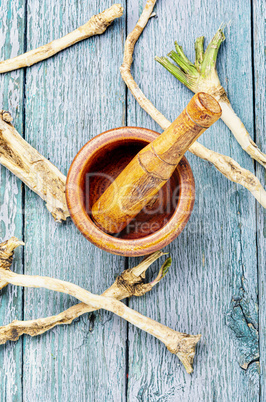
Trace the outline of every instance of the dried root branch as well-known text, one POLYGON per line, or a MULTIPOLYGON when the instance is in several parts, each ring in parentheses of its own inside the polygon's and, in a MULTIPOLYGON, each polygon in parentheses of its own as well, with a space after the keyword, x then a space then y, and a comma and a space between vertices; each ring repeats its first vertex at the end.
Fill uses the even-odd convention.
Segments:
MULTIPOLYGON (((69 215, 65 197, 65 189, 66 177, 50 162, 40 154, 23 139, 11 124, 12 119, 9 113, 4 111, 0 111, 0 163, 8 169, 24 182, 29 188, 35 192, 46 202, 46 206, 53 216, 55 220, 59 222, 66 219, 69 215)), ((94 16, 84 25, 67 35, 35 50, 30 51, 22 55, 12 59, 0 62, 0 73, 32 65, 40 61, 52 56, 65 48, 91 36, 103 33, 115 18, 119 18, 123 13, 123 7, 119 4, 114 4, 113 6, 99 14, 94 16)))
MULTIPOLYGON (((2 243, 0 243, 0 268, 2 269, 9 270, 12 263, 13 259, 14 250, 19 246, 25 244, 21 241, 20 241, 15 237, 11 237, 10 239, 2 243)), ((8 283, 4 281, 0 280, 0 290, 4 288, 8 283)))
MULTIPOLYGON (((13 285, 26 287, 43 288, 68 294, 76 298, 86 305, 86 308, 95 310, 100 309, 104 309, 112 312, 123 318, 132 324, 152 335, 164 343, 170 352, 177 355, 183 364, 188 373, 193 372, 193 362, 196 344, 200 339, 201 335, 190 335, 177 332, 149 318, 148 318, 133 310, 114 298, 115 297, 126 297, 131 294, 132 289, 137 289, 141 283, 137 283, 131 284, 132 278, 134 282, 138 281, 133 276, 142 278, 147 266, 138 266, 126 272, 121 284, 121 276, 103 296, 94 295, 78 286, 71 283, 47 277, 24 275, 20 275, 0 267, 0 279, 13 285)), ((19 331, 23 323, 14 321, 11 325, 0 328, 0 334, 2 341, 11 336, 16 339, 21 334, 19 331)), ((142 286, 137 290, 132 290, 136 294, 143 294, 150 290, 153 284, 147 284, 148 286, 142 286)), ((159 280, 166 272, 164 267, 158 275, 159 280)), ((27 322, 28 327, 33 325, 34 321, 27 322)), ((158 256, 151 256, 150 258, 158 258, 158 256)), ((43 325, 41 320, 37 324, 43 325)))
MULTIPOLYGON (((152 13, 156 0, 148 0, 144 9, 134 29, 128 36, 125 43, 123 63, 120 68, 121 74, 124 81, 139 104, 164 130, 168 128, 171 122, 165 118, 146 97, 140 89, 133 77, 131 73, 131 66, 133 59, 134 46, 146 25, 152 13)), ((195 142, 189 149, 190 152, 204 160, 211 162, 226 178, 243 186, 248 189, 263 207, 266 208, 266 193, 257 177, 247 170, 243 168, 233 159, 229 157, 210 150, 197 142, 195 142)), ((198 51, 198 62, 200 62, 200 54, 198 51)))
POLYGON ((10 122, 12 119, 9 113, 4 111, 0 111, 0 163, 13 173, 44 200, 48 209, 54 217, 56 221, 66 220, 69 215, 65 197, 65 188, 66 178, 55 166, 32 147, 22 138, 10 122))
POLYGON ((72 32, 61 38, 53 41, 45 45, 17 57, 0 62, 0 73, 2 73, 33 65, 34 64, 53 56, 62 50, 76 43, 92 36, 104 33, 108 26, 117 18, 121 17, 123 13, 123 7, 119 4, 115 4, 98 15, 92 16, 90 20, 82 26, 72 32))
MULTIPOLYGON (((131 269, 125 270, 122 274, 117 277, 113 285, 104 292, 102 296, 112 297, 119 300, 133 296, 141 296, 150 291, 165 275, 168 268, 171 263, 171 259, 169 257, 161 268, 157 277, 152 283, 144 283, 145 273, 150 265, 165 253, 158 251, 149 256, 138 265, 131 269)), ((58 325, 71 324, 73 320, 86 313, 89 313, 95 311, 94 307, 89 306, 84 303, 80 303, 71 307, 58 315, 33 320, 21 321, 16 320, 9 324, 3 327, 0 327, 0 344, 4 344, 8 341, 17 341, 21 335, 26 334, 32 336, 40 335, 58 325)), ((0 262, 1 260, 1 244, 0 246, 0 262)), ((11 265, 11 259, 8 267, 11 265)))

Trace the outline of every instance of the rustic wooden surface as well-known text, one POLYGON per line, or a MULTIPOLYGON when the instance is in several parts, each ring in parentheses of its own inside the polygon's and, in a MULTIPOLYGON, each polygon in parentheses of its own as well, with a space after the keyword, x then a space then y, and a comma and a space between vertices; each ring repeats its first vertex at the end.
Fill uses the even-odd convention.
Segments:
MULTIPOLYGON (((131 307, 177 330, 203 334, 197 351, 193 376, 187 375, 176 357, 171 355, 161 343, 109 313, 101 311, 82 317, 70 326, 58 327, 36 339, 27 337, 0 347, 0 401, 11 401, 254 401, 266 399, 266 328, 265 213, 245 189, 228 181, 212 167, 192 155, 187 155, 195 175, 196 187, 196 202, 192 216, 184 232, 167 249, 173 257, 173 265, 168 275, 158 287, 144 297, 128 301, 131 307)), ((125 15, 110 27, 104 35, 88 39, 33 67, 0 76, 1 107, 11 111, 16 127, 34 147, 66 174, 73 157, 88 139, 105 130, 124 125, 137 125, 161 131, 137 104, 122 82, 119 72, 125 36, 134 26, 146 1, 123 0, 125 15)), ((153 60, 155 55, 164 55, 172 48, 175 39, 193 60, 194 38, 204 34, 209 41, 221 22, 232 21, 225 31, 227 40, 221 47, 218 65, 219 74, 234 107, 257 142, 265 152, 265 4, 263 0, 243 1, 239 0, 209 1, 185 0, 178 3, 172 0, 157 0, 156 18, 152 18, 136 46, 133 72, 143 91, 171 121, 182 111, 192 94, 153 60)), ((70 221, 60 225, 55 223, 41 200, 2 167, 0 197, 0 241, 14 235, 25 240, 27 246, 16 251, 13 269, 17 272, 48 275, 74 282, 94 292, 101 293, 125 267, 134 265, 139 259, 128 260, 105 253, 86 241, 70 221)), ((0 4, 1 60, 20 54, 66 34, 111 4, 108 0, 73 1, 2 0, 0 4)), ((10 286, 0 293, 0 326, 16 318, 30 319, 57 313, 75 303, 75 299, 43 290, 20 290, 10 286)), ((265 172, 244 153, 222 122, 218 122, 199 140, 208 147, 231 156, 265 181, 265 172)), ((152 268, 149 277, 156 273, 158 265, 152 268)))

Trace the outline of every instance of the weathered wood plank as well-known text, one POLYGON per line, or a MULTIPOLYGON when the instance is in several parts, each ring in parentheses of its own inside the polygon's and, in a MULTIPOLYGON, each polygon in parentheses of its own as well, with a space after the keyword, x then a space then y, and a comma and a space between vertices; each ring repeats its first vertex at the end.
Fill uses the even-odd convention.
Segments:
MULTIPOLYGON (((265 124, 265 115, 266 103, 265 99, 266 91, 265 75, 266 63, 266 56, 265 52, 266 42, 266 5, 264 1, 260 0, 253 0, 253 19, 254 59, 255 99, 255 118, 256 140, 264 152, 266 151, 265 124)), ((260 349, 260 365, 261 377, 260 381, 261 389, 261 401, 266 400, 266 290, 266 254, 266 234, 265 230, 266 226, 266 217, 265 210, 257 205, 257 237, 258 267, 259 299, 259 319, 260 349)), ((266 188, 266 181, 265 170, 257 163, 256 170, 257 175, 266 188)))
MULTIPOLYGON (((195 361, 195 373, 189 377, 179 363, 177 357, 173 356, 156 340, 129 325, 129 369, 128 400, 162 401, 217 400, 228 401, 259 400, 259 377, 257 363, 252 363, 246 371, 239 366, 248 361, 248 352, 255 355, 258 348, 257 339, 250 332, 248 323, 258 326, 257 295, 257 275, 255 202, 247 191, 229 182, 209 165, 193 156, 188 155, 196 180, 196 201, 192 218, 182 235, 168 247, 173 257, 173 266, 164 281, 154 291, 142 298, 130 301, 130 306, 178 330, 194 333, 202 333, 202 338, 195 361), (236 338, 242 334, 244 338, 238 342, 236 338)), ((192 61, 195 37, 205 34, 209 41, 222 21, 232 20, 231 26, 225 30, 227 39, 220 52, 218 67, 222 82, 228 91, 232 103, 249 130, 253 133, 253 101, 252 84, 250 6, 248 2, 232 1, 221 2, 193 1, 176 2, 169 0, 156 4, 157 17, 150 21, 135 50, 134 75, 144 92, 166 116, 172 120, 182 111, 192 94, 169 74, 153 61, 155 55, 164 55, 173 48, 174 39, 178 41, 192 61)), ((241 149, 222 122, 218 123, 204 134, 200 142, 213 149, 233 157, 249 170, 254 171, 254 163, 241 149)), ((159 131, 158 127, 140 108, 129 93, 127 124, 143 126, 159 131)), ((129 0, 128 11, 128 32, 133 29, 145 1, 134 2, 129 0)))
MULTIPOLYGON (((120 77, 118 66, 122 55, 122 47, 125 34, 124 27, 125 17, 113 24, 102 37, 95 37, 74 46, 50 59, 27 70, 26 81, 26 128, 25 133, 27 140, 66 174, 72 160, 76 153, 90 138, 103 131, 124 124, 125 89, 120 77)), ((23 395, 25 401, 58 401, 71 400, 81 401, 94 400, 125 401, 125 361, 126 323, 111 314, 100 311, 92 315, 83 317, 70 326, 58 327, 43 336, 34 339, 24 338, 24 356, 23 395)), ((99 294, 110 286, 115 278, 123 269, 124 259, 110 255, 101 251, 85 240, 70 221, 61 225, 55 223, 40 199, 30 191, 26 191, 25 264, 27 273, 47 275, 71 281, 99 294)), ((93 15, 110 6, 110 1, 68 1, 64 3, 47 0, 40 2, 28 0, 28 25, 27 48, 32 49, 70 32, 93 15)), ((71 298, 45 291, 27 290, 25 294, 25 318, 39 317, 57 313, 77 302, 71 298)))
MULTIPOLYGON (((168 248, 175 260, 170 274, 152 293, 130 303, 134 308, 179 330, 203 333, 203 339, 197 353, 194 376, 188 377, 179 363, 159 342, 129 326, 129 368, 128 400, 257 400, 259 395, 257 362, 252 363, 246 372, 239 365, 251 360, 257 351, 256 328, 258 322, 257 299, 255 202, 246 191, 229 182, 204 162, 189 156, 197 186, 197 200, 192 218, 184 233, 168 248), (249 332, 247 323, 252 324, 255 329, 249 332), (239 343, 235 335, 245 335, 239 343)), ((121 19, 101 37, 94 38, 67 50, 54 58, 27 70, 26 101, 26 139, 66 173, 73 156, 86 141, 97 133, 125 123, 124 92, 118 69, 121 61, 125 19, 121 19), (95 69, 103 71, 96 78, 95 69)), ((176 38, 192 56, 193 40, 197 35, 206 34, 210 38, 222 20, 233 20, 220 56, 219 71, 234 106, 249 130, 253 129, 250 10, 248 3, 226 1, 226 5, 215 2, 213 11, 206 2, 187 1, 177 5, 169 0, 157 5, 158 19, 151 20, 136 48, 134 73, 143 90, 167 117, 174 119, 191 97, 191 93, 153 61, 154 54, 166 54, 176 38)), ((110 314, 101 312, 80 320, 68 327, 57 328, 42 337, 24 339, 24 399, 29 400, 92 400, 125 400, 125 354, 126 324, 110 314)), ((40 198, 26 190, 26 272, 46 274, 70 280, 96 292, 103 291, 123 268, 124 260, 101 252, 85 241, 70 222, 61 226, 55 225, 40 198)), ((32 0, 28 4, 28 49, 38 46, 75 28, 93 14, 109 6, 108 2, 90 4, 69 2, 63 9, 52 1, 39 4, 32 0)), ((257 141, 265 151, 264 129, 265 91, 263 40, 265 8, 261 0, 254 0, 255 78, 257 141)), ((0 202, 0 240, 15 234, 22 237, 21 196, 21 183, 2 168, 0 202)), ((22 2, 1 3, 2 60, 23 52, 24 11, 22 2)), ((21 341, 0 348, 0 383, 3 400, 21 400, 21 341)), ((258 207, 258 240, 260 312, 261 396, 265 400, 265 272, 265 212, 258 207)), ((25 319, 56 313, 76 302, 72 299, 47 292, 36 290, 25 293, 25 319)), ((10 110, 15 118, 15 126, 22 132, 23 71, 0 76, 2 105, 10 110)), ((201 139, 209 147, 232 156, 252 171, 253 164, 220 122, 201 139)), ((10 286, 0 295, 1 325, 21 316, 21 291, 10 286)), ((145 126, 159 131, 158 127, 139 107, 129 94, 127 124, 145 126)), ((128 30, 132 29, 142 9, 144 1, 129 3, 128 30)), ((17 250, 15 267, 16 272, 22 271, 21 251, 17 250)), ((258 173, 263 181, 264 170, 258 166, 258 173)))
MULTIPOLYGON (((14 235, 21 239, 22 235, 23 216, 22 213, 22 188, 20 180, 16 179, 10 172, 0 166, 0 242, 14 235)), ((1 37, 0 52, 0 59, 3 60, 10 57, 13 57, 23 52, 24 40, 24 0, 8 1, 2 0, 0 7, 0 33, 1 37)), ((22 370, 22 341, 15 343, 9 343, 0 347, 0 385, 1 393, 0 400, 13 401, 18 401, 22 400, 22 384, 21 380, 22 370)), ((4 109, 9 110, 14 118, 14 122, 18 130, 22 133, 23 123, 23 71, 0 75, 0 109, 4 109)), ((0 291, 0 325, 7 324, 16 318, 22 318, 22 290, 9 286, 0 291)), ((23 252, 21 247, 15 254, 15 261, 13 265, 15 270, 20 273, 23 271, 22 258, 23 252)))

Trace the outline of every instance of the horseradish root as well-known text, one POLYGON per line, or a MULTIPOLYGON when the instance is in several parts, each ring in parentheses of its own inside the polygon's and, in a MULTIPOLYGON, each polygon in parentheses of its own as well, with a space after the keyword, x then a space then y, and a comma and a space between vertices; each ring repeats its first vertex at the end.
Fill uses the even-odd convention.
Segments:
MULTIPOLYGON (((156 0, 148 0, 144 9, 134 29, 128 36, 125 43, 123 64, 121 65, 120 70, 123 79, 132 94, 140 105, 160 126, 164 131, 170 126, 171 122, 161 113, 155 107, 145 96, 135 81, 131 73, 131 66, 133 59, 133 54, 135 45, 138 39, 146 25, 152 13, 156 0)), ((233 159, 208 149, 196 141, 188 150, 202 159, 203 159, 213 164, 226 178, 243 186, 248 189, 263 207, 266 208, 266 193, 257 177, 247 170, 243 168, 233 159)), ((200 52, 197 59, 200 63, 200 52)), ((204 87, 200 90, 207 92, 204 87)))
MULTIPOLYGON (((40 154, 24 140, 10 123, 12 119, 9 113, 4 111, 0 111, 0 163, 8 169, 24 182, 29 188, 35 192, 46 202, 46 206, 53 216, 55 220, 59 222, 66 219, 69 215, 65 197, 65 187, 66 177, 50 162, 40 154)), ((0 73, 1 73, 32 65, 40 61, 50 57, 62 50, 78 42, 91 36, 103 33, 115 18, 119 18, 123 13, 123 7, 119 4, 114 4, 113 6, 99 14, 94 16, 84 25, 67 35, 46 45, 9 60, 0 62, 0 73)))
POLYGON ((32 147, 22 138, 10 122, 12 119, 9 113, 4 111, 0 111, 0 163, 13 173, 44 200, 48 209, 51 213, 56 221, 66 220, 69 215, 65 197, 65 186, 66 178, 55 166, 32 147))
MULTIPOLYGON (((201 335, 190 335, 177 332, 151 319, 144 316, 128 307, 119 301, 112 297, 101 296, 95 295, 74 284, 67 282, 47 277, 24 275, 20 275, 0 267, 0 280, 18 286, 39 288, 43 288, 68 294, 78 299, 95 310, 98 309, 104 309, 112 312, 123 318, 132 324, 152 335, 164 343, 170 352, 177 355, 188 373, 193 372, 193 361, 195 353, 195 346, 200 339, 201 335)), ((164 272, 162 271, 155 282, 163 276, 164 272)), ((139 271, 143 273, 143 268, 139 267, 135 274, 139 271)), ((2 328, 9 330, 13 328, 1 327, 1 331, 6 331, 2 328)), ((110 293, 113 294, 114 288, 110 293)), ((153 283, 149 285, 153 287, 153 283)), ((115 286, 115 293, 117 291, 115 286)))
POLYGON ((34 64, 53 56, 62 50, 76 43, 92 36, 102 34, 115 19, 121 17, 123 13, 123 7, 119 4, 115 4, 98 15, 93 15, 89 21, 72 32, 61 38, 53 41, 34 50, 29 51, 26 53, 11 59, 0 62, 0 73, 3 73, 21 68, 31 66, 34 64))
MULTIPOLYGON (((143 260, 139 265, 131 269, 125 270, 122 274, 117 277, 113 285, 104 292, 102 296, 112 297, 119 300, 133 296, 141 296, 150 291, 166 274, 168 269, 171 264, 171 258, 169 257, 165 262, 161 268, 156 279, 150 283, 144 283, 145 275, 146 271, 152 263, 165 254, 161 251, 157 251, 143 260)), ((9 324, 0 328, 0 344, 4 344, 8 341, 17 341, 21 335, 26 334, 32 336, 40 335, 58 325, 71 324, 73 320, 86 313, 90 313, 96 310, 94 308, 84 303, 80 303, 71 307, 58 315, 33 320, 23 321, 16 320, 9 324)), ((0 262, 1 260, 1 243, 0 245, 0 262)))
POLYGON ((222 29, 218 29, 204 53, 204 38, 203 36, 196 39, 195 46, 196 59, 194 65, 190 62, 183 52, 182 47, 175 42, 175 51, 171 51, 168 55, 178 66, 178 67, 172 63, 165 57, 156 57, 156 60, 161 64, 182 83, 195 93, 203 91, 215 97, 222 109, 222 119, 231 131, 236 139, 243 149, 253 158, 266 168, 266 154, 262 153, 251 138, 244 125, 234 111, 224 89, 221 85, 216 68, 216 62, 219 49, 221 44, 225 39, 222 29))
MULTIPOLYGON (((6 270, 10 269, 11 263, 12 265, 14 251, 17 247, 25 244, 21 241, 20 241, 15 237, 11 237, 10 239, 2 243, 0 243, 0 268, 6 270)), ((0 280, 0 290, 4 288, 8 283, 4 281, 0 280)))

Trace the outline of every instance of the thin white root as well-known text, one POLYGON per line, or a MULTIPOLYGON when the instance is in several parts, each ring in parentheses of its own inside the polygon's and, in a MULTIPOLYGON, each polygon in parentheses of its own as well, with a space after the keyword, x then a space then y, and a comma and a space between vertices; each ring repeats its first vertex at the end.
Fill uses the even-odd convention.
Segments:
POLYGON ((10 114, 4 111, 0 111, 0 163, 8 169, 27 185, 33 191, 39 195, 46 203, 47 208, 51 213, 56 221, 66 220, 69 215, 68 209, 66 204, 65 189, 66 178, 55 166, 32 147, 22 138, 10 122, 12 120, 10 114))
MULTIPOLYGON (((7 325, 0 327, 0 344, 4 344, 8 341, 16 341, 24 334, 32 336, 40 335, 58 325, 71 324, 73 320, 86 313, 89 313, 96 310, 94 308, 84 303, 80 303, 73 306, 57 315, 33 320, 23 321, 16 320, 7 325)), ((112 286, 105 291, 102 296, 112 297, 119 300, 133 296, 141 296, 148 292, 152 289, 153 284, 148 283, 144 283, 145 275, 146 271, 152 263, 165 254, 161 251, 157 251, 146 258, 138 265, 130 269, 126 270, 120 275, 116 279, 112 286)), ((24 244, 14 237, 0 245, 0 267, 8 270, 12 262, 14 247, 24 244)), ((0 289, 8 284, 7 282, 0 281, 0 289)))
POLYGON ((250 192, 263 207, 266 208, 266 192, 262 186, 258 178, 248 170, 243 168, 233 159, 229 157, 210 150, 199 143, 195 142, 189 149, 190 152, 207 161, 212 163, 215 168, 220 172, 227 178, 233 182, 241 185, 250 191, 250 192))
POLYGON ((24 275, 20 275, 4 269, 0 267, 0 279, 11 284, 18 286, 38 288, 43 288, 68 294, 76 298, 94 309, 104 309, 113 312, 137 327, 147 332, 163 342, 170 352, 177 355, 188 373, 193 372, 193 361, 195 353, 195 348, 197 343, 200 339, 201 335, 190 335, 177 332, 151 319, 144 316, 128 307, 119 301, 111 297, 99 296, 91 293, 74 284, 67 282, 47 277, 24 275))
MULTIPOLYGON (((65 189, 66 177, 50 162, 40 154, 23 139, 15 129, 11 123, 12 119, 9 113, 4 111, 0 111, 0 163, 12 172, 45 201, 47 208, 51 213, 56 221, 59 222, 66 219, 69 215, 65 197, 65 189)), ((40 61, 52 56, 62 50, 78 42, 91 36, 103 33, 112 22, 123 14, 123 7, 119 4, 115 4, 100 14, 94 16, 84 25, 67 35, 61 38, 39 48, 28 52, 15 58, 0 62, 0 73, 1 73, 32 65, 40 61)))
POLYGON ((123 7, 119 4, 115 4, 98 15, 93 15, 89 21, 72 32, 61 38, 53 41, 45 45, 17 57, 0 62, 0 73, 3 73, 21 68, 31 66, 34 64, 53 56, 62 50, 76 43, 92 36, 104 33, 108 26, 117 18, 121 17, 123 13, 123 7))
MULTIPOLYGON (((147 98, 140 89, 133 77, 131 73, 131 66, 133 59, 133 54, 135 45, 138 39, 146 25, 153 11, 156 0, 148 0, 144 9, 134 29, 128 36, 125 43, 123 63, 120 68, 121 76, 134 97, 140 105, 160 126, 164 131, 170 126, 171 122, 161 113, 155 107, 147 98)), ((203 159, 213 164, 226 178, 243 186, 248 189, 261 205, 266 209, 266 192, 256 176, 247 170, 243 168, 235 161, 229 157, 208 149, 196 141, 188 150, 202 159, 203 159)))
POLYGON ((254 142, 250 136, 244 125, 240 119, 236 114, 231 106, 230 102, 225 102, 219 101, 220 105, 222 109, 222 119, 231 131, 238 142, 241 146, 243 150, 247 152, 250 156, 258 162, 266 169, 266 154, 263 153, 254 142))

